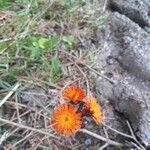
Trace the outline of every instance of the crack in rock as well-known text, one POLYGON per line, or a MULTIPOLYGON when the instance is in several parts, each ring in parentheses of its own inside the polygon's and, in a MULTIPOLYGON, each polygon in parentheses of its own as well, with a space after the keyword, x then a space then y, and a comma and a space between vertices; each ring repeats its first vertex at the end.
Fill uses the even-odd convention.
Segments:
POLYGON ((134 22, 138 24, 139 26, 143 28, 147 26, 150 26, 150 0, 131 0, 133 1, 125 0, 111 0, 109 4, 109 6, 112 11, 116 11, 127 16, 129 18, 134 22))

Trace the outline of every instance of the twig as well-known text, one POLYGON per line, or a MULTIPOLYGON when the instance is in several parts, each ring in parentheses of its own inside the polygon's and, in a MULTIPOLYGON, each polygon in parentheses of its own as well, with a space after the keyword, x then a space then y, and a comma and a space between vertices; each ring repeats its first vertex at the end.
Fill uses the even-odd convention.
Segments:
POLYGON ((107 0, 104 0, 104 3, 103 10, 101 11, 105 12, 107 4, 107 0))
POLYGON ((17 145, 25 140, 30 137, 33 133, 32 130, 31 132, 20 140, 15 143, 13 145, 12 144, 10 149, 15 147, 17 145))
MULTIPOLYGON (((27 108, 25 109, 29 109, 29 111, 34 111, 35 112, 37 110, 31 107, 29 107, 23 104, 19 103, 17 104, 19 107, 27 108)), ((40 111, 39 111, 35 113, 37 113, 37 114, 43 117, 46 117, 47 119, 50 118, 40 113, 40 111)), ((15 105, 16 106, 16 103, 15 102, 11 102, 7 101, 6 103, 10 105, 15 105)), ((20 117, 22 116, 21 114, 20 117)), ((23 108, 19 108, 21 109, 23 108)))
POLYGON ((6 123, 20 128, 25 129, 36 132, 41 134, 46 135, 50 137, 52 137, 56 139, 57 139, 59 138, 50 133, 43 131, 40 129, 41 130, 34 128, 30 127, 20 124, 14 122, 4 119, 0 118, 0 121, 6 123))
POLYGON ((42 86, 36 82, 42 82, 40 83, 45 84, 53 88, 60 90, 62 88, 52 83, 49 83, 45 81, 39 79, 33 78, 33 80, 29 79, 31 78, 26 77, 23 77, 19 78, 20 81, 27 82, 32 84, 42 86))
MULTIPOLYGON (((101 146, 98 150, 102 150, 109 146, 108 142, 105 143, 105 144, 101 146)), ((103 125, 103 129, 107 139, 109 139, 108 133, 105 127, 103 125)))
POLYGON ((97 150, 103 150, 110 145, 107 143, 106 143, 97 150))
POLYGON ((142 98, 144 101, 147 109, 150 107, 147 100, 144 95, 141 89, 140 91, 142 98))
POLYGON ((138 145, 138 146, 135 144, 133 144, 137 146, 135 147, 139 147, 143 149, 141 150, 146 150, 140 143, 137 139, 134 133, 130 124, 128 120, 126 120, 128 127, 132 136, 134 140, 138 145))
POLYGON ((81 67, 77 64, 75 62, 75 65, 81 73, 86 80, 87 94, 88 96, 90 92, 90 89, 89 86, 90 88, 89 83, 86 73, 85 74, 81 67))
POLYGON ((42 145, 39 145, 38 147, 44 150, 50 150, 50 148, 42 145))
POLYGON ((126 122, 130 131, 131 134, 134 139, 136 139, 136 138, 130 124, 128 120, 126 120, 126 122))
POLYGON ((145 149, 141 149, 139 146, 138 147, 136 143, 132 142, 131 142, 137 149, 138 150, 147 150, 144 148, 145 149))
POLYGON ((15 91, 19 88, 20 84, 18 82, 11 91, 0 101, 0 107, 10 98, 15 91))
POLYGON ((131 133, 131 135, 126 134, 119 131, 113 128, 112 128, 109 126, 103 123, 103 125, 107 127, 109 129, 118 134, 130 139, 135 142, 135 145, 137 142, 137 147, 142 148, 142 150, 146 150, 137 140, 132 130, 131 126, 128 125, 129 129, 131 133), (138 145, 139 145, 139 146, 138 147, 138 145))
POLYGON ((6 142, 6 139, 16 132, 19 128, 17 128, 11 132, 6 131, 0 138, 0 146, 5 140, 6 142))
POLYGON ((50 97, 52 96, 44 93, 32 92, 28 92, 24 91, 19 93, 32 95, 39 96, 47 96, 48 98, 52 98, 50 97))
POLYGON ((13 38, 7 38, 9 39, 4 39, 0 40, 0 44, 1 43, 13 40, 13 38))
POLYGON ((50 112, 44 105, 37 97, 35 99, 35 97, 31 95, 27 95, 32 98, 32 100, 36 102, 47 114, 50 114, 50 112))
POLYGON ((109 81, 110 83, 115 84, 115 81, 112 80, 98 72, 94 69, 90 67, 78 58, 77 58, 71 54, 65 51, 61 51, 72 58, 73 58, 78 61, 75 61, 76 64, 80 64, 84 66, 98 75, 103 78, 109 81))
POLYGON ((16 99, 15 97, 16 105, 16 110, 17 114, 18 122, 21 123, 21 120, 19 112, 18 103, 18 94, 16 93, 15 95, 16 99))
POLYGON ((102 141, 106 142, 110 145, 117 146, 117 147, 121 147, 124 145, 120 143, 106 138, 97 134, 87 130, 88 129, 81 129, 78 131, 85 133, 94 137, 102 141))
POLYGON ((134 139, 132 136, 128 135, 117 130, 113 128, 112 128, 109 126, 103 123, 103 125, 107 127, 109 129, 117 133, 118 134, 131 139, 134 139))
POLYGON ((108 137, 109 139, 108 133, 105 127, 103 125, 103 129, 107 139, 108 137))
POLYGON ((81 62, 77 62, 82 65, 83 65, 87 68, 95 73, 101 77, 109 81, 110 83, 115 84, 115 81, 114 81, 103 75, 94 69, 90 67, 86 64, 80 61, 81 62))

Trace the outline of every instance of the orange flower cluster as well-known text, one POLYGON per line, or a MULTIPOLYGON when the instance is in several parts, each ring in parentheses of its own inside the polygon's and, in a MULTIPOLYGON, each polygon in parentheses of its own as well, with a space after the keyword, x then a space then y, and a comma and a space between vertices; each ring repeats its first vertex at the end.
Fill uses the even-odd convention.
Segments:
POLYGON ((76 104, 81 101, 84 97, 84 93, 83 89, 80 88, 75 86, 71 86, 65 89, 63 94, 64 98, 64 99, 74 102, 76 104))
POLYGON ((54 129, 59 133, 61 133, 65 135, 70 135, 74 133, 75 133, 75 131, 81 128, 81 114, 77 112, 76 107, 75 109, 72 105, 68 104, 61 104, 63 105, 59 105, 55 110, 51 119, 51 123, 52 123, 54 129))
POLYGON ((97 124, 101 123, 103 120, 103 115, 101 109, 101 107, 98 103, 96 99, 97 98, 91 97, 86 97, 85 100, 85 104, 90 111, 92 115, 94 120, 96 123, 97 124))
POLYGON ((69 136, 70 135, 74 134, 77 131, 83 126, 83 118, 84 116, 88 116, 92 117, 96 124, 100 124, 103 120, 103 116, 102 112, 101 107, 97 101, 96 98, 87 96, 85 98, 85 95, 84 90, 79 87, 75 86, 70 86, 65 89, 63 93, 64 99, 66 99, 69 103, 62 104, 56 107, 51 118, 51 122, 52 126, 55 130, 57 133, 69 136), (78 108, 81 107, 80 109, 78 108), (81 104, 82 102, 82 106, 81 104))

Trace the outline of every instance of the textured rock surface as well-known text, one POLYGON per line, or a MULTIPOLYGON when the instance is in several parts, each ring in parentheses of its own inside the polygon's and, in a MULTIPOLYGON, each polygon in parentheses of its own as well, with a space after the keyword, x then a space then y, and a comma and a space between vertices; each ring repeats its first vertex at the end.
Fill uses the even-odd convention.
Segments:
POLYGON ((125 16, 118 13, 115 13, 110 25, 108 25, 105 29, 105 27, 99 31, 103 33, 103 37, 100 37, 100 41, 102 41, 107 45, 109 52, 111 48, 111 52, 110 57, 117 58, 117 61, 126 69, 131 73, 140 78, 146 80, 144 79, 150 80, 150 35, 141 28, 136 24, 126 17, 125 16))
MULTIPOLYGON (((150 146, 150 91, 150 34, 143 29, 129 18, 121 14, 116 12, 113 16, 111 21, 105 26, 99 29, 98 35, 99 39, 99 44, 103 44, 104 48, 104 52, 101 52, 98 57, 98 61, 100 65, 100 70, 106 75, 115 81, 115 84, 112 84, 107 81, 103 79, 97 79, 97 91, 104 99, 108 99, 113 105, 116 111, 121 113, 130 121, 135 133, 140 140, 146 147, 150 146)), ((117 1, 112 1, 118 3, 116 4, 121 4, 121 0, 117 1)))
POLYGON ((149 88, 141 83, 140 84, 140 85, 135 84, 136 82, 135 80, 135 83, 131 83, 133 82, 132 78, 126 83, 121 83, 116 85, 113 89, 114 97, 111 99, 113 104, 114 105, 116 110, 122 113, 129 119, 136 134, 142 141, 146 146, 150 145, 150 108, 149 101, 150 97, 149 88))
POLYGON ((110 2, 110 6, 112 9, 112 10, 120 12, 121 14, 125 14, 127 16, 132 20, 141 26, 141 27, 150 26, 150 0, 111 0, 110 2))

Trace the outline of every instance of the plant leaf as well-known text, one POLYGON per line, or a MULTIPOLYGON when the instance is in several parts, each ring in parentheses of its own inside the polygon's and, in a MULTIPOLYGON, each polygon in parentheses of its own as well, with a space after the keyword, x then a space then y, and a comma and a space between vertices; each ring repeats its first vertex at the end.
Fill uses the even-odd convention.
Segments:
POLYGON ((69 45, 70 46, 72 46, 74 42, 74 37, 71 35, 67 36, 65 36, 63 37, 63 41, 69 45))
POLYGON ((8 0, 0 0, 0 7, 4 8, 9 6, 10 1, 8 0))
POLYGON ((55 36, 51 37, 48 41, 47 43, 46 41, 46 43, 50 49, 51 49, 55 48, 58 42, 58 37, 55 36))
POLYGON ((38 41, 39 47, 40 47, 44 49, 45 49, 47 45, 48 39, 44 38, 40 38, 38 41))
POLYGON ((53 57, 51 61, 52 69, 54 74, 56 74, 60 73, 61 70, 60 65, 60 61, 58 57, 53 57))
POLYGON ((56 46, 58 42, 58 38, 54 36, 55 37, 52 37, 48 39, 44 38, 40 38, 38 41, 39 47, 41 47, 43 49, 52 49, 56 47, 54 46, 56 46))

